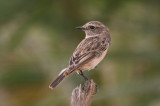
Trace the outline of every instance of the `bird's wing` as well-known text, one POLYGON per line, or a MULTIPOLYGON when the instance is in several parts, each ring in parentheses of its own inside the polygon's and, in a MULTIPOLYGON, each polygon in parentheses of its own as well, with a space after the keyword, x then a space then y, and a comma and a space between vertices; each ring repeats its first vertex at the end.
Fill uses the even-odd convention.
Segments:
POLYGON ((84 39, 77 47, 72 56, 70 60, 69 69, 70 72, 69 73, 73 71, 82 65, 87 63, 91 61, 94 58, 101 55, 101 53, 107 49, 108 47, 108 43, 106 39, 104 37, 103 39, 99 37, 91 37, 84 39))

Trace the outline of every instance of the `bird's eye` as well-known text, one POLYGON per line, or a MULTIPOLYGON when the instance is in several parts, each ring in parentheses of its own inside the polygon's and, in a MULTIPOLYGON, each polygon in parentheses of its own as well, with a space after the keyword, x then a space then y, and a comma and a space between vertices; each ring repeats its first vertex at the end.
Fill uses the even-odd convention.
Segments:
POLYGON ((94 26, 90 26, 90 29, 95 29, 95 27, 94 26))

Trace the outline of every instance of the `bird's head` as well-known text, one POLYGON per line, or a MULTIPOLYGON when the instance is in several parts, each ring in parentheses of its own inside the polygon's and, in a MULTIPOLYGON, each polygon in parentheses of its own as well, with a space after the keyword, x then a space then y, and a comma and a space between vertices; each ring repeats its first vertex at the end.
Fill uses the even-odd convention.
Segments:
POLYGON ((88 22, 82 26, 76 27, 78 29, 83 29, 81 30, 85 31, 86 35, 86 37, 90 37, 97 36, 104 32, 104 31, 108 31, 108 30, 105 25, 98 21, 92 21, 88 22))

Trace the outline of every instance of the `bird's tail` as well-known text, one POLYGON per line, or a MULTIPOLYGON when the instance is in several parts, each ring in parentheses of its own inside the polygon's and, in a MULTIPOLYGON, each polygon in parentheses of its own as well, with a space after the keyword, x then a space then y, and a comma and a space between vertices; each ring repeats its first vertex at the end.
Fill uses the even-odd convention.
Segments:
POLYGON ((53 89, 54 88, 66 77, 64 73, 66 70, 66 68, 64 69, 60 72, 58 76, 49 86, 49 88, 53 89))

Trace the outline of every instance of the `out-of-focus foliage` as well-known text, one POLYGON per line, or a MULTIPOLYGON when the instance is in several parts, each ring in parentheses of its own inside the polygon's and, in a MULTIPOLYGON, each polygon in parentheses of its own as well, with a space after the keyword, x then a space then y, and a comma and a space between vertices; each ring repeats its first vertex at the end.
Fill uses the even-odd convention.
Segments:
POLYGON ((85 74, 95 81, 98 86, 98 91, 93 100, 92 106, 160 106, 160 10, 159 1, 157 0, 111 0, 45 0, 0 0, 0 106, 69 106, 70 102, 71 93, 74 88, 84 81, 79 75, 75 74, 69 77, 58 86, 58 87, 51 91, 48 86, 63 68, 67 67, 69 59, 77 45, 85 37, 84 32, 75 29, 76 26, 80 26, 89 21, 93 20, 97 20, 107 25, 110 30, 112 41, 108 54, 95 70, 85 72, 85 74))

